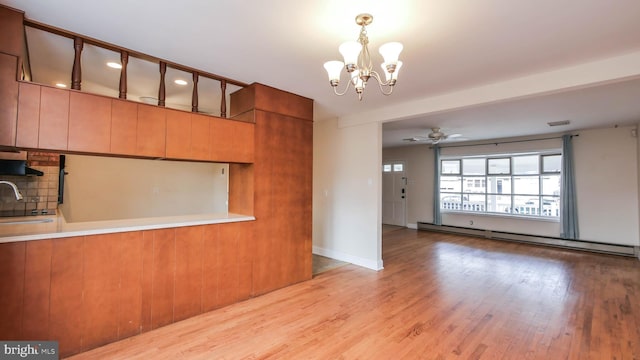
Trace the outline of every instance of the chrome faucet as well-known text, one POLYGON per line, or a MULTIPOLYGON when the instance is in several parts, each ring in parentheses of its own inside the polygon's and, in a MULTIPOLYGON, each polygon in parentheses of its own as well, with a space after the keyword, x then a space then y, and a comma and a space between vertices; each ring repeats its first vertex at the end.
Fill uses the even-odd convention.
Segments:
POLYGON ((15 184, 11 182, 2 180, 0 180, 0 184, 6 184, 12 187, 14 191, 16 198, 16 200, 20 200, 24 198, 23 197, 22 195, 15 184))

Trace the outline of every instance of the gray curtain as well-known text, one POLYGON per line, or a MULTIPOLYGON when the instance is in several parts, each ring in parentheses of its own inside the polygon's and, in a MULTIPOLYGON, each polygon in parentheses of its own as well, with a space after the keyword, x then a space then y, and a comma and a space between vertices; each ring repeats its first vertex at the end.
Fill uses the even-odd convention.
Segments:
POLYGON ((440 147, 436 144, 433 149, 434 149, 434 184, 433 215, 433 225, 442 225, 440 206, 440 189, 439 185, 440 175, 440 147))
POLYGON ((565 239, 579 239, 577 208, 577 202, 575 184, 575 177, 573 160, 572 135, 564 135, 562 138, 563 145, 562 156, 562 177, 560 206, 561 210, 560 218, 561 228, 561 237, 565 239))

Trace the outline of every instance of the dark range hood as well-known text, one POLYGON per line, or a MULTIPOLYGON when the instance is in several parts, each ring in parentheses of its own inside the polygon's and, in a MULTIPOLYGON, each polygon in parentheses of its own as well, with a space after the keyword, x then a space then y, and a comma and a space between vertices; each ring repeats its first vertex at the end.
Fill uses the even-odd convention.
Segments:
POLYGON ((42 176, 44 172, 37 170, 33 169, 26 166, 26 160, 0 160, 0 175, 25 176, 42 176))

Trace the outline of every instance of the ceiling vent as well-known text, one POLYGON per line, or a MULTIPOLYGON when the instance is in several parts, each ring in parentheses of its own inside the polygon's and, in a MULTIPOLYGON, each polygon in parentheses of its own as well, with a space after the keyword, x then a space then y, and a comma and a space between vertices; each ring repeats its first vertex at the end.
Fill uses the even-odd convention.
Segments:
POLYGON ((562 120, 564 121, 548 122, 547 124, 552 127, 557 126, 564 126, 570 124, 570 121, 568 120, 562 120))

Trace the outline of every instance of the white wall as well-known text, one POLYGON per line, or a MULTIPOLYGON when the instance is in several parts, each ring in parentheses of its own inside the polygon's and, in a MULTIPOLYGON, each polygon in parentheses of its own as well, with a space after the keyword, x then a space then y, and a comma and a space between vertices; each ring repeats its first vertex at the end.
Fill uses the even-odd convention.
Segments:
POLYGON ((167 161, 72 155, 66 155, 66 171, 64 191, 64 204, 59 206, 67 222, 94 221, 133 218, 182 215, 205 213, 223 213, 227 211, 228 164, 167 161))
POLYGON ((340 128, 336 119, 314 122, 313 243, 313 252, 319 254, 376 270, 382 269, 381 214, 381 125, 376 123, 340 128))
POLYGON ((407 183, 406 190, 407 194, 406 199, 407 205, 406 216, 407 227, 412 228, 416 228, 418 222, 425 222, 429 223, 433 222, 433 181, 434 153, 430 145, 424 144, 420 145, 408 146, 389 148, 383 149, 383 162, 393 161, 396 160, 405 162, 405 174, 407 178, 407 183))
POLYGON ((578 206, 578 222, 581 239, 610 243, 640 246, 638 228, 638 179, 637 138, 630 133, 636 127, 621 127, 600 130, 580 131, 580 136, 574 139, 574 152, 578 206))
MULTIPOLYGON (((580 239, 598 242, 639 246, 638 160, 637 139, 630 134, 635 127, 620 127, 619 128, 588 130, 579 131, 580 135, 573 140, 578 204, 578 216, 580 239)), ((557 237, 560 233, 560 223, 546 220, 535 221, 487 215, 449 213, 442 216, 443 224, 447 225, 557 237)), ((384 149, 383 159, 405 159, 411 166, 407 165, 408 177, 413 177, 410 197, 416 196, 423 202, 429 195, 420 192, 433 193, 433 153, 425 153, 421 148, 425 145, 384 149), (420 161, 419 157, 423 152, 430 160, 420 161)), ((442 156, 469 153, 491 153, 525 151, 533 149, 549 149, 561 147, 561 140, 553 140, 472 147, 443 148, 442 156)), ((428 203, 418 207, 412 200, 408 204, 407 218, 421 222, 433 222, 432 199, 428 203)))

